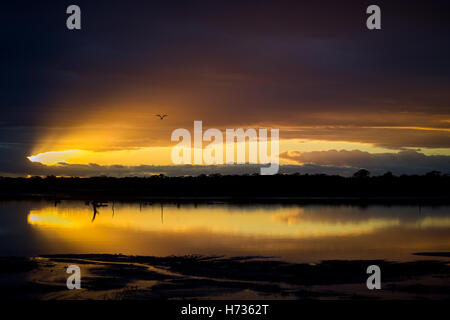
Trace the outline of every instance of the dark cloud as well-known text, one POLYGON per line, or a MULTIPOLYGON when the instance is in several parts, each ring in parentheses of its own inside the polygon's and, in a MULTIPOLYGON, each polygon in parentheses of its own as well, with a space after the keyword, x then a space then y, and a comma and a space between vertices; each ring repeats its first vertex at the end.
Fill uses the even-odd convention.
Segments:
MULTIPOLYGON (((321 174, 350 176, 361 168, 366 168, 374 175, 381 175, 389 171, 396 175, 407 174, 424 174, 434 170, 438 170, 445 174, 450 174, 450 156, 427 156, 415 151, 403 151, 396 153, 373 154, 356 150, 352 151, 342 151, 330 150, 298 153, 294 151, 282 153, 279 158, 297 162, 300 164, 280 165, 279 173, 321 174)), ((104 175, 120 177, 127 176, 145 176, 157 174, 163 174, 169 176, 176 176, 208 174, 259 174, 261 165, 246 164, 240 165, 176 165, 144 165, 134 166, 85 164, 72 164, 62 163, 50 166, 21 159, 12 159, 8 164, 8 172, 0 171, 0 175, 13 176, 36 175, 76 176, 85 177, 104 175)))
MULTIPOLYGON (((368 127, 364 127, 365 115, 360 115, 360 119, 348 120, 353 125, 349 126, 319 126, 302 128, 302 127, 281 131, 283 139, 291 139, 300 137, 304 139, 336 141, 342 141, 363 142, 387 148, 401 150, 407 148, 450 148, 450 130, 446 128, 442 130, 435 130, 431 127, 427 128, 418 128, 416 129, 404 127, 394 127, 396 126, 386 127, 382 126, 368 127), (358 122, 362 125, 358 128, 358 122)), ((374 122, 381 121, 390 121, 382 116, 380 120, 374 120, 374 122)), ((377 117, 374 113, 371 117, 377 117)))
MULTIPOLYGON (((0 176, 15 176, 38 175, 45 176, 49 175, 64 176, 74 176, 85 177, 98 176, 102 175, 119 177, 130 176, 147 176, 157 174, 163 174, 169 176, 182 176, 187 175, 196 176, 202 174, 215 174, 232 175, 255 174, 260 174, 261 165, 247 164, 237 165, 223 165, 219 166, 211 165, 179 165, 175 166, 171 165, 166 166, 152 165, 127 166, 117 165, 112 165, 108 166, 95 164, 72 164, 62 163, 50 166, 39 163, 32 163, 27 160, 18 162, 7 172, 0 171, 0 176)), ((324 174, 350 176, 358 169, 352 168, 311 165, 285 165, 280 167, 279 173, 324 174)))
POLYGON ((396 153, 383 153, 377 154, 355 150, 351 151, 341 150, 330 150, 326 151, 298 152, 296 151, 285 152, 279 155, 281 158, 293 161, 302 164, 312 164, 320 166, 326 166, 360 168, 365 168, 377 175, 390 171, 395 174, 424 174, 433 170, 437 170, 446 173, 450 173, 450 156, 436 155, 432 155, 428 156, 416 151, 409 150, 396 153))
MULTIPOLYGON (((29 155, 37 144, 51 145, 55 140, 87 121, 93 121, 92 136, 96 133, 95 126, 147 126, 148 132, 138 132, 125 141, 129 147, 141 147, 163 140, 159 128, 152 131, 147 118, 162 108, 170 113, 177 127, 191 126, 194 119, 208 120, 208 126, 241 126, 266 122, 282 126, 311 125, 345 125, 357 127, 343 133, 330 130, 319 130, 287 135, 298 138, 314 137, 331 140, 338 135, 347 139, 397 148, 408 147, 450 147, 449 133, 437 131, 387 134, 386 130, 358 129, 358 125, 399 125, 449 128, 450 122, 439 122, 450 118, 450 59, 448 1, 376 1, 382 8, 382 31, 369 33, 365 28, 365 8, 373 1, 101 1, 76 1, 82 9, 82 31, 72 32, 65 28, 65 8, 74 1, 58 1, 16 1, 3 4, 0 12, 2 48, 0 52, 0 159, 3 172, 14 170, 18 158, 29 155), (117 110, 129 110, 128 116, 118 112, 104 120, 98 115, 117 110)), ((118 137, 115 145, 107 147, 125 147, 118 137)), ((103 149, 101 142, 93 149, 103 149)))

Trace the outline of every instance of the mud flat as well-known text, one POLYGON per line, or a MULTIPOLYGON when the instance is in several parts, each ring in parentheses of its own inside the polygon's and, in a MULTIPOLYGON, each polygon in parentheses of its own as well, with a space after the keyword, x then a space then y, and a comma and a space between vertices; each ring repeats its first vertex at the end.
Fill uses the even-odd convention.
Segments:
POLYGON ((102 300, 145 299, 331 299, 434 299, 438 300, 450 298, 450 269, 449 260, 445 253, 436 253, 439 259, 433 260, 406 262, 394 262, 379 260, 340 260, 326 261, 316 264, 287 263, 271 258, 254 256, 240 257, 204 257, 200 256, 166 257, 134 256, 101 254, 53 255, 25 258, 0 257, 0 299, 41 299, 45 300, 88 299, 102 300), (368 290, 366 286, 366 267, 373 264, 380 266, 382 273, 382 290, 368 290), (66 286, 67 267, 73 264, 80 266, 82 279, 80 290, 68 290, 66 286))

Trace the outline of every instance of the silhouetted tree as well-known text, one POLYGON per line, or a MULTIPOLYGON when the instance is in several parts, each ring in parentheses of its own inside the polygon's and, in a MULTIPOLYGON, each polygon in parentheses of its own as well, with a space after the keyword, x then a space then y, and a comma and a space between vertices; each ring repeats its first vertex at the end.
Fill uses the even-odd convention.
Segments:
POLYGON ((441 176, 441 172, 439 171, 434 170, 432 171, 431 171, 427 173, 426 174, 427 177, 439 177, 441 176))
POLYGON ((353 174, 353 177, 358 178, 366 178, 370 176, 370 172, 368 170, 364 169, 361 169, 359 170, 353 174))
POLYGON ((393 176, 392 172, 389 171, 387 172, 383 175, 383 177, 388 178, 394 177, 393 176))

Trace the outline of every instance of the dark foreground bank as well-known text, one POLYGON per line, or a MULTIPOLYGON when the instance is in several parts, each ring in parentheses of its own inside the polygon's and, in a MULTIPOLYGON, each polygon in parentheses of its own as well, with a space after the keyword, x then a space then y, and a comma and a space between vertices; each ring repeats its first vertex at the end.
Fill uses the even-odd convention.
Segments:
MULTIPOLYGON (((155 257, 93 254, 81 255, 55 255, 30 258, 0 258, 0 300, 26 300, 30 299, 59 300, 73 299, 80 300, 146 300, 197 299, 220 300, 286 300, 297 299, 320 300, 411 300, 420 299, 441 300, 450 299, 450 267, 448 263, 448 253, 436 253, 442 260, 430 260, 398 263, 380 260, 323 261, 317 264, 304 264, 288 263, 269 258, 259 257, 236 257, 232 258, 191 256, 177 257, 155 257), (378 290, 368 290, 366 283, 369 276, 366 272, 369 265, 379 265, 382 276, 382 288, 378 290), (81 271, 81 289, 69 290, 65 284, 69 276, 66 271, 69 265, 78 265, 81 271)), ((434 253, 423 253, 428 256, 434 253)))

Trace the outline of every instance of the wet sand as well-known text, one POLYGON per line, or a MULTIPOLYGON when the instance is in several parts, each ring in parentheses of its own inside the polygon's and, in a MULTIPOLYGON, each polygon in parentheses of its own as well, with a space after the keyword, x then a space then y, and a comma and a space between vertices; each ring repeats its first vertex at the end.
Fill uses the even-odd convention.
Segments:
POLYGON ((25 258, 0 258, 0 299, 41 299, 45 300, 90 299, 100 300, 149 299, 301 299, 366 299, 386 299, 390 300, 405 299, 427 299, 438 300, 450 298, 450 265, 447 253, 420 253, 416 255, 436 256, 436 260, 422 260, 410 262, 392 262, 380 260, 341 260, 325 261, 316 264, 298 263, 288 263, 265 257, 205 257, 201 256, 165 257, 133 256, 101 254, 53 255, 25 258), (367 290, 366 281, 369 275, 365 271, 372 263, 381 267, 382 290, 367 290), (81 290, 68 290, 66 286, 67 267, 74 264, 81 268, 81 290))

